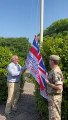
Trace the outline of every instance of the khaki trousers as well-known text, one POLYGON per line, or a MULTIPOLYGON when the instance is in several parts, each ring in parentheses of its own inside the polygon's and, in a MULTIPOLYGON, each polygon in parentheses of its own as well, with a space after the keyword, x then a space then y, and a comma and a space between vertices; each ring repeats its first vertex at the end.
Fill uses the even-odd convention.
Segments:
POLYGON ((55 96, 49 95, 48 98, 48 102, 49 116, 49 120, 61 120, 61 105, 62 99, 62 95, 53 95, 55 96))
POLYGON ((8 82, 7 84, 8 88, 8 96, 6 105, 5 112, 7 114, 11 112, 11 106, 12 108, 16 107, 17 102, 19 98, 20 90, 20 83, 19 82, 17 83, 12 83, 8 82))

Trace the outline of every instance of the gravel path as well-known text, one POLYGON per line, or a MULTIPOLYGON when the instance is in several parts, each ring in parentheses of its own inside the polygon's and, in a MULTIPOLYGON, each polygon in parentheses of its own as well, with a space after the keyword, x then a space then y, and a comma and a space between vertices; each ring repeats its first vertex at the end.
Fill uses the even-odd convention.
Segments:
MULTIPOLYGON (((12 116, 8 119, 11 120, 40 120, 39 114, 38 113, 36 107, 35 99, 33 95, 34 89, 34 84, 32 83, 25 82, 24 89, 24 91, 21 95, 20 99, 18 103, 18 110, 16 112, 12 112, 11 115, 12 116)), ((4 113, 5 105, 0 105, 0 120, 9 120, 7 119, 5 118, 4 113)))

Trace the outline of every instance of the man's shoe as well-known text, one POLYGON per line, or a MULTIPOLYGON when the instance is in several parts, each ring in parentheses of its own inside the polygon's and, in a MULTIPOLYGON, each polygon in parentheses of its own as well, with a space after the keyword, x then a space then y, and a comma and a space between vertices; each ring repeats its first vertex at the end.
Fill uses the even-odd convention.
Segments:
POLYGON ((12 110, 13 111, 17 111, 17 107, 13 107, 12 110))
POLYGON ((5 116, 7 120, 10 120, 10 113, 5 113, 5 116))

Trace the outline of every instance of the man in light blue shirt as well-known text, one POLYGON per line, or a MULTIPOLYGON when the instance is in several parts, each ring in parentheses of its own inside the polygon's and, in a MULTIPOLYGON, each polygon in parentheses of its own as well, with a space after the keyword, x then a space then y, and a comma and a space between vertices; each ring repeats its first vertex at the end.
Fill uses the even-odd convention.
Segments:
POLYGON ((25 67, 22 67, 18 64, 16 64, 12 62, 8 65, 7 69, 8 73, 7 81, 10 82, 19 82, 20 81, 20 77, 22 73, 25 69, 25 67))
POLYGON ((7 67, 8 74, 7 79, 8 93, 8 97, 5 110, 5 114, 8 115, 11 111, 11 107, 12 109, 12 110, 16 110, 17 108, 17 102, 19 98, 20 90, 20 79, 21 75, 26 69, 25 65, 24 67, 22 67, 18 64, 18 60, 19 60, 17 55, 15 55, 12 57, 12 61, 7 67))

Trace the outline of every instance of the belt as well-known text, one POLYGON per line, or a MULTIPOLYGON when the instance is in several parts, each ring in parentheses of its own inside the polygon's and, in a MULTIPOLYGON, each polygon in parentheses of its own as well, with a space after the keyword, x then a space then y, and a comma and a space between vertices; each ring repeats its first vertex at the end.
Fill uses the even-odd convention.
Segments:
POLYGON ((18 82, 9 82, 8 80, 8 83, 20 83, 18 82))
POLYGON ((48 95, 53 95, 51 96, 56 95, 61 95, 61 93, 48 93, 48 95))

